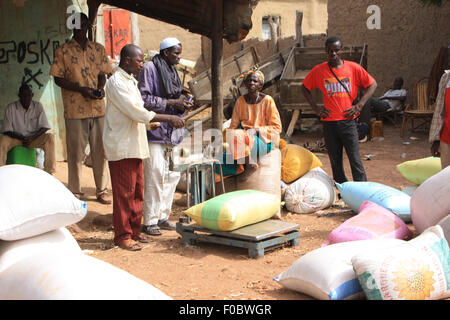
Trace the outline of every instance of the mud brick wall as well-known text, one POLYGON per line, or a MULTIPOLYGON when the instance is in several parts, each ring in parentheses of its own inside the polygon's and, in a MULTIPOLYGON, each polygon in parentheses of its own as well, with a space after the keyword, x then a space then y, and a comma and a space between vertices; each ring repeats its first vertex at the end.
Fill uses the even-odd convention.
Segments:
POLYGON ((405 86, 409 91, 414 82, 429 75, 441 47, 450 45, 450 2, 444 0, 441 7, 423 7, 419 0, 329 0, 328 5, 328 35, 339 35, 347 45, 360 45, 364 43, 368 43, 368 71, 376 78, 378 85, 376 96, 381 94, 385 87, 392 84, 394 77, 401 75, 405 80, 405 86), (377 5, 381 10, 381 29, 368 30, 366 22, 372 14, 366 12, 369 5, 377 5))

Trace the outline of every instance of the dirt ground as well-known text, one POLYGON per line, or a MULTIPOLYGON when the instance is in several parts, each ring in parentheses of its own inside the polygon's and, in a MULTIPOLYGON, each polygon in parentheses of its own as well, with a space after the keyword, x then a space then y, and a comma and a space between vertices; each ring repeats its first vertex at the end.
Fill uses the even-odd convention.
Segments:
MULTIPOLYGON (((84 166, 82 184, 86 194, 84 199, 87 203, 88 212, 86 218, 77 224, 68 227, 86 254, 107 262, 130 273, 156 287, 174 299, 231 300, 309 300, 311 297, 285 289, 272 279, 285 270, 301 256, 321 246, 333 229, 355 214, 341 202, 328 209, 310 214, 295 214, 282 211, 282 221, 299 224, 300 240, 299 246, 290 247, 286 246, 265 253, 264 257, 257 259, 249 258, 246 249, 203 243, 197 246, 183 246, 180 234, 175 231, 164 231, 162 236, 156 237, 139 252, 128 252, 112 245, 112 205, 102 205, 95 201, 95 191, 92 170, 84 166)), ((426 132, 405 133, 404 139, 399 136, 400 128, 384 121, 384 139, 360 144, 362 157, 369 181, 378 182, 399 189, 412 184, 401 176, 396 169, 396 165, 407 160, 419 159, 430 155, 426 132), (367 155, 371 155, 369 160, 365 160, 367 155)), ((304 142, 314 143, 321 139, 321 132, 310 125, 308 133, 297 129, 292 137, 292 141, 302 146, 304 142)), ((186 204, 186 197, 177 191, 170 220, 176 222, 181 216, 186 204)), ((67 184, 67 166, 65 162, 58 162, 56 177, 67 184)), ((331 171, 327 154, 321 154, 320 158, 323 163, 323 168, 331 177, 331 171)), ((350 168, 346 159, 347 177, 351 180, 350 168)), ((410 223, 410 230, 415 229, 410 223)))

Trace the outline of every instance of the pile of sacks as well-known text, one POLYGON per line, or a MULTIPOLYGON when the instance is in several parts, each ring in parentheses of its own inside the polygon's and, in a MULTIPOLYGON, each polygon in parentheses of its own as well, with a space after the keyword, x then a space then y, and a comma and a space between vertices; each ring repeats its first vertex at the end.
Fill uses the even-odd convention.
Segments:
POLYGON ((320 248, 312 251, 298 259, 294 264, 275 278, 283 287, 307 294, 318 299, 328 299, 337 300, 342 299, 405 300, 444 299, 450 297, 450 253, 449 249, 450 233, 450 188, 448 184, 450 177, 450 166, 423 181, 411 196, 393 188, 378 183, 368 182, 348 182, 336 185, 341 194, 342 199, 358 214, 348 220, 331 232, 326 243, 320 248), (411 240, 413 234, 404 222, 411 222, 419 235, 411 240))
POLYGON ((322 163, 315 155, 306 148, 293 144, 288 144, 280 143, 281 157, 281 180, 283 198, 287 210, 294 213, 310 213, 327 208, 333 204, 336 198, 335 190, 331 179, 321 167, 322 163))
POLYGON ((0 168, 0 299, 9 300, 38 300, 49 299, 53 300, 122 299, 172 299, 156 288, 124 271, 98 259, 85 255, 71 234, 65 227, 78 222, 86 216, 87 211, 85 202, 79 200, 58 180, 44 171, 24 165, 8 165, 0 168))

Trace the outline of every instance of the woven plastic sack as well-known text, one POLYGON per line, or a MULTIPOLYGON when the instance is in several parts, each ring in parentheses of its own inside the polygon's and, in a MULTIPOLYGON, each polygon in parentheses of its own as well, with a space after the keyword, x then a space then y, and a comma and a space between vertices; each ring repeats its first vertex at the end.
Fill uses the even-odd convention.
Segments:
POLYGON ((327 208, 333 204, 336 198, 333 182, 323 169, 319 167, 313 169, 297 180, 289 185, 286 189, 284 199, 287 211, 288 210, 295 213, 310 213, 327 208))
POLYGON ((84 218, 87 212, 86 203, 77 199, 64 185, 64 184, 51 175, 44 171, 33 167, 22 165, 7 165, 0 168, 0 240, 17 240, 34 236, 64 227, 78 222, 84 218))
POLYGON ((352 264, 361 286, 369 300, 436 300, 450 297, 450 256, 449 247, 440 226, 433 226, 414 239, 382 250, 373 250, 360 253, 352 257, 352 264))
POLYGON ((0 241, 0 273, 12 265, 22 260, 31 256, 36 256, 48 252, 52 252, 56 254, 65 253, 63 254, 82 252, 77 242, 65 227, 33 237, 14 241, 0 241))
POLYGON ((290 183, 298 179, 311 170, 317 167, 321 167, 322 165, 321 161, 311 152, 305 148, 298 145, 292 144, 288 144, 283 148, 281 150, 281 178, 285 183, 290 183))
POLYGON ((184 211, 191 218, 200 225, 206 228, 213 230, 229 231, 268 219, 279 212, 281 202, 278 196, 255 190, 240 190, 223 194, 196 205, 184 211))
POLYGON ((450 167, 448 167, 437 174, 428 179, 418 187, 411 198, 411 216, 412 222, 418 232, 421 233, 427 228, 437 224, 443 218, 450 214, 450 167))
MULTIPOLYGON (((259 158, 258 168, 244 179, 242 179, 242 175, 237 175, 237 190, 256 190, 268 193, 277 196, 281 200, 281 187, 274 181, 280 181, 281 173, 281 154, 280 149, 276 148, 267 154, 259 158)), ((282 214, 279 212, 273 217, 280 219, 282 214)))
POLYGON ((358 213, 361 206, 364 201, 371 201, 391 211, 405 222, 411 222, 410 205, 411 197, 405 193, 394 188, 375 182, 359 182, 351 181, 342 183, 343 184, 335 183, 335 184, 343 200, 354 212, 358 213))
POLYGON ((306 254, 293 263, 290 267, 276 277, 274 280, 280 283, 285 288, 306 294, 316 299, 325 300, 364 299, 364 293, 354 272, 351 262, 352 257, 361 252, 381 250, 403 242, 403 240, 393 239, 381 239, 377 240, 364 240, 340 243, 316 249, 306 254))
POLYGON ((0 299, 5 300, 145 300, 171 300, 171 298, 153 286, 129 273, 101 260, 79 253, 66 253, 59 251, 54 251, 28 257, 16 263, 0 273, 0 299))
POLYGON ((407 161, 397 165, 396 167, 403 177, 414 184, 419 185, 429 178, 441 171, 442 167, 440 158, 436 157, 429 157, 421 159, 407 161))
POLYGON ((402 220, 390 211, 370 201, 364 201, 359 210, 359 214, 347 220, 342 224, 331 232, 325 245, 342 242, 360 240, 377 239, 388 238, 401 239, 405 240, 411 238, 413 234, 402 220))

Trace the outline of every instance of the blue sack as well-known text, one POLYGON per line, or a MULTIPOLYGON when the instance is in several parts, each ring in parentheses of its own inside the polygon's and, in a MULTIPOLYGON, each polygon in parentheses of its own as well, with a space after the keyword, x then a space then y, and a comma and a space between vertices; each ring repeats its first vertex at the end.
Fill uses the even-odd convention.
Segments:
POLYGON ((411 222, 410 211, 410 205, 411 197, 405 193, 394 188, 375 182, 358 182, 352 181, 341 183, 343 184, 335 183, 335 184, 340 193, 342 200, 354 211, 358 213, 362 203, 367 200, 375 203, 391 211, 405 222, 411 222))

